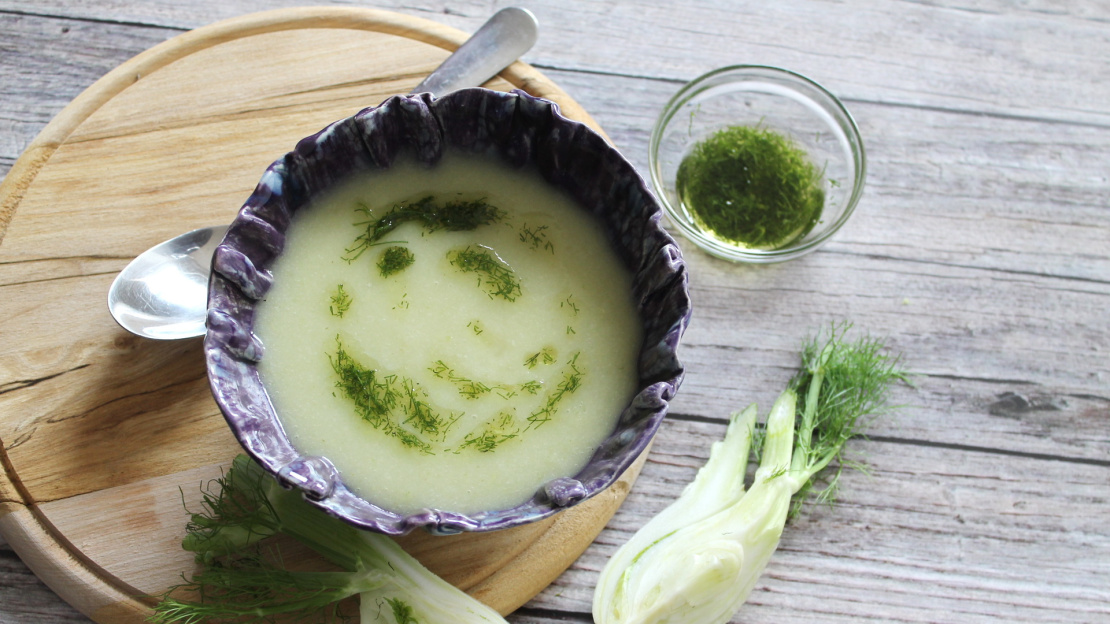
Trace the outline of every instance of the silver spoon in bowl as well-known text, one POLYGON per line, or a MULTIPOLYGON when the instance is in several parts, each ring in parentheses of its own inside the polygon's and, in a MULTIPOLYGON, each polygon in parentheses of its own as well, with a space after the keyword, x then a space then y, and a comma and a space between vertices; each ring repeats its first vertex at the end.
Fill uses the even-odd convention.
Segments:
MULTIPOLYGON (((159 244, 138 256, 117 276, 108 292, 108 309, 119 326, 132 333, 151 339, 170 340, 197 337, 206 334, 207 292, 212 255, 227 230, 226 224, 194 230, 159 244)), ((496 13, 411 92, 416 93, 428 92, 438 96, 462 88, 480 85, 513 62, 533 46, 538 36, 538 24, 534 15, 526 9, 510 7, 496 13)))

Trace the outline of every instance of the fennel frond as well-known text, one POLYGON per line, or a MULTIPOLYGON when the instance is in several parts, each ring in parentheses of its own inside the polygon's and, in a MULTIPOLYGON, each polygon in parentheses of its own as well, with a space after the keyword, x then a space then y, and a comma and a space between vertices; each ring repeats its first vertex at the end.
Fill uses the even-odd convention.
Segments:
POLYGON ((234 460, 230 469, 204 492, 201 512, 192 515, 182 547, 194 553, 202 569, 184 584, 170 589, 156 606, 151 621, 157 624, 198 624, 202 622, 331 622, 341 618, 336 602, 358 594, 362 622, 389 621, 381 615, 387 612, 397 624, 478 623, 505 623, 503 617, 429 571, 387 536, 357 529, 306 502, 298 492, 284 489, 249 458, 241 455, 234 460), (264 548, 262 540, 279 533, 292 537, 336 565, 340 570, 324 572, 292 571, 280 566, 280 556, 264 548))

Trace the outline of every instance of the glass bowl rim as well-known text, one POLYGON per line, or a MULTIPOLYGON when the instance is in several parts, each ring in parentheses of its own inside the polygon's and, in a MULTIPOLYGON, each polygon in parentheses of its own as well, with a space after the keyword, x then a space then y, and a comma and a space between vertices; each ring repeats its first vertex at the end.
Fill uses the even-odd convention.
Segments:
POLYGON ((670 221, 690 240, 707 253, 728 260, 752 263, 774 263, 793 259, 810 253, 825 243, 841 229, 855 211, 864 189, 867 169, 865 147, 856 121, 840 99, 819 83, 797 72, 776 66, 752 64, 737 64, 714 69, 687 82, 668 101, 657 118, 649 138, 648 163, 649 174, 653 188, 670 221), (772 250, 747 250, 728 245, 708 236, 682 216, 680 208, 672 204, 658 166, 658 157, 663 134, 682 105, 702 91, 702 85, 726 74, 770 76, 784 80, 797 94, 829 111, 835 121, 839 123, 853 155, 852 191, 840 216, 817 236, 800 244, 772 250), (792 88, 797 83, 815 91, 823 102, 792 88))

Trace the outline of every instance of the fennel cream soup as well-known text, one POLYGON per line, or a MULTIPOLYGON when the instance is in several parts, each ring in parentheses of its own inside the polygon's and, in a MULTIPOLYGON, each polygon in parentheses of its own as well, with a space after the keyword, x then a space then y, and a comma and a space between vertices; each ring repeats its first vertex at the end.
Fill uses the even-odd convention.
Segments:
POLYGON ((450 154, 432 169, 407 161, 352 182, 298 214, 289 229, 285 249, 274 267, 274 286, 256 311, 255 332, 266 347, 259 369, 281 423, 300 452, 329 458, 352 490, 380 506, 407 514, 430 507, 467 513, 512 507, 528 499, 549 479, 576 474, 611 430, 636 390, 640 324, 631 299, 631 280, 592 218, 534 172, 509 169, 484 158, 450 154))

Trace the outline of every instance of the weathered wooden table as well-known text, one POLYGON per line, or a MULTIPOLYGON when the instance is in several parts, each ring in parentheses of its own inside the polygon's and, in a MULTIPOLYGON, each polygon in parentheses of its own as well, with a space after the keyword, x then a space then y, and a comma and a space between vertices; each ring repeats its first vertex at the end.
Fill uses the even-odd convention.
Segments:
MULTIPOLYGON (((794 523, 737 622, 1110 622, 1110 54, 1110 6, 1105 2, 815 2, 583 2, 524 2, 541 20, 541 41, 525 58, 586 109, 636 166, 645 172, 648 135, 657 112, 684 81, 715 67, 743 63, 784 66, 814 78, 845 100, 861 127, 869 158, 867 190, 855 217, 830 244, 810 256, 781 265, 750 268, 710 258, 680 238, 690 269, 695 314, 683 346, 687 378, 631 496, 581 558, 552 585, 509 618, 513 622, 590 621, 589 604, 599 568, 627 535, 672 500, 700 466, 729 413, 753 401, 767 407, 791 374, 801 340, 833 321, 848 319, 903 353, 915 385, 896 390, 897 415, 874 423, 852 447, 870 472, 847 474, 837 507, 811 507, 794 523)), ((221 19, 295 3, 254 0, 144 1, 0 0, 0 175, 5 175, 32 139, 66 104, 107 71, 168 38, 221 19)), ((38 580, 0 535, 0 623, 88 621, 38 580)), ((421 1, 413 3, 359 2, 472 31, 502 3, 421 1)), ((32 381, 0 367, 0 396, 11 407, 32 381)), ((126 258, 72 263, 75 272, 117 272, 126 258)), ((0 293, 40 277, 8 265, 0 293)))

